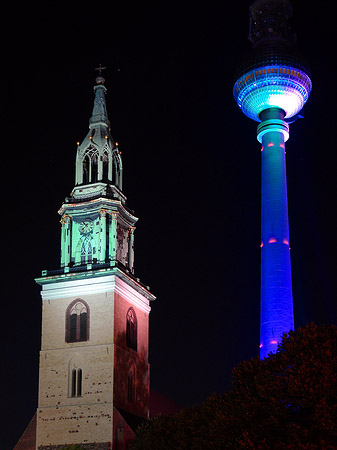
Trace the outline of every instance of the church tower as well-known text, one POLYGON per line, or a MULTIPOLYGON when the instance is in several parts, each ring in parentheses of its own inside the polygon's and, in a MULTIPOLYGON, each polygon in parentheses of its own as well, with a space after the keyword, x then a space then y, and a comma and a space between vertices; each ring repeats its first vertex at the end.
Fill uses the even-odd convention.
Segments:
POLYGON ((122 160, 118 145, 111 135, 105 99, 106 90, 100 67, 94 90, 95 95, 92 115, 89 122, 89 131, 82 143, 77 143, 75 187, 60 209, 61 223, 61 253, 60 270, 44 270, 41 277, 35 280, 42 288, 42 337, 39 373, 39 396, 37 414, 36 448, 40 450, 59 450, 66 445, 79 444, 85 449, 110 450, 125 449, 133 435, 132 428, 141 420, 149 417, 149 384, 148 337, 150 302, 156 298, 134 275, 134 235, 137 218, 126 206, 126 198, 122 190, 122 160))

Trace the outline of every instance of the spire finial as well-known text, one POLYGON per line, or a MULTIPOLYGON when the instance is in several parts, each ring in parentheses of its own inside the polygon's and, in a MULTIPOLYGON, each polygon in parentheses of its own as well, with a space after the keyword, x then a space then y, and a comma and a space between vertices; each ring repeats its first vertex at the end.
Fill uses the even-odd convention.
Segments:
POLYGON ((105 80, 102 76, 102 70, 105 70, 106 68, 105 66, 104 68, 100 62, 99 67, 95 68, 95 71, 96 69, 99 73, 98 76, 95 81, 96 81, 97 84, 104 84, 105 80))

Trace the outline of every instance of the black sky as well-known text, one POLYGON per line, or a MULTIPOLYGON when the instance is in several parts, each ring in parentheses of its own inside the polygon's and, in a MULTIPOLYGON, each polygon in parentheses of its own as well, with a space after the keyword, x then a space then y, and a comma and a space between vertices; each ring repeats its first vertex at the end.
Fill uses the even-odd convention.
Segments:
MULTIPOLYGON (((135 239, 135 272, 158 298, 152 305, 150 340, 151 386, 181 404, 196 404, 213 392, 223 393, 230 386, 231 372, 235 365, 258 354, 259 332, 260 151, 256 136, 256 124, 241 113, 232 96, 233 73, 242 55, 248 51, 248 1, 192 4, 119 5, 103 3, 79 6, 75 12, 57 2, 49 2, 48 7, 15 11, 8 15, 8 31, 4 32, 1 76, 2 94, 2 222, 2 328, 4 340, 1 375, 4 411, 2 449, 12 449, 37 407, 38 359, 40 344, 41 306, 39 289, 33 280, 45 269, 59 268, 60 225, 57 211, 74 186, 76 143, 86 135, 93 102, 94 69, 100 62, 106 67, 107 105, 113 136, 119 143, 124 165, 124 191, 128 198, 127 204, 139 218, 135 239)), ((332 13, 325 2, 323 7, 301 0, 294 2, 294 25, 299 45, 312 69, 313 91, 303 111, 304 119, 291 125, 287 151, 288 188, 295 316, 296 327, 312 321, 319 323, 337 323, 336 280, 336 111, 334 47, 336 43, 332 13)))

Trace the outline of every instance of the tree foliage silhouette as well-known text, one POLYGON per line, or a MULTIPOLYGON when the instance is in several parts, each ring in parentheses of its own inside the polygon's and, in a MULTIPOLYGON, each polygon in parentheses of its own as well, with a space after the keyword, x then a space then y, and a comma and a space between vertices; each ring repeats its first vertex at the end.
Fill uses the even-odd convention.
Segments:
POLYGON ((271 354, 263 360, 258 357, 241 363, 233 370, 233 383, 229 392, 222 396, 213 395, 199 406, 184 409, 172 416, 165 417, 159 416, 144 424, 137 430, 132 450, 205 450, 245 449, 270 450, 337 450, 337 327, 333 325, 327 326, 318 326, 311 324, 284 336, 276 354, 271 354))

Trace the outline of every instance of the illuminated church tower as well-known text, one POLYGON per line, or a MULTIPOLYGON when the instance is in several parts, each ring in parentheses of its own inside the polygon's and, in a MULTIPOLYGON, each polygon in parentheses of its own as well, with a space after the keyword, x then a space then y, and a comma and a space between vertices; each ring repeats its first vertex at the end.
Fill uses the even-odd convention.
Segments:
POLYGON ((39 374, 39 395, 37 415, 36 448, 40 450, 55 450, 71 444, 81 444, 81 448, 103 450, 124 449, 132 435, 132 428, 139 419, 149 418, 149 387, 148 334, 150 303, 155 298, 150 292, 134 275, 134 232, 137 219, 126 206, 126 198, 122 191, 122 160, 117 144, 111 136, 105 98, 107 90, 100 70, 99 75, 96 79, 94 105, 87 136, 77 147, 75 187, 60 209, 61 223, 61 268, 53 271, 45 270, 36 281, 42 288, 42 338, 39 374))
POLYGON ((295 120, 308 98, 311 91, 311 82, 308 69, 294 47, 294 37, 288 23, 293 10, 288 0, 255 0, 250 7, 250 32, 249 37, 253 45, 253 49, 238 71, 233 91, 236 102, 246 116, 258 122, 257 138, 261 145, 262 167, 261 202, 261 307, 260 330, 260 354, 262 359, 271 352, 275 352, 283 334, 294 328, 288 213, 286 173, 285 144, 289 137, 289 123, 295 120))

